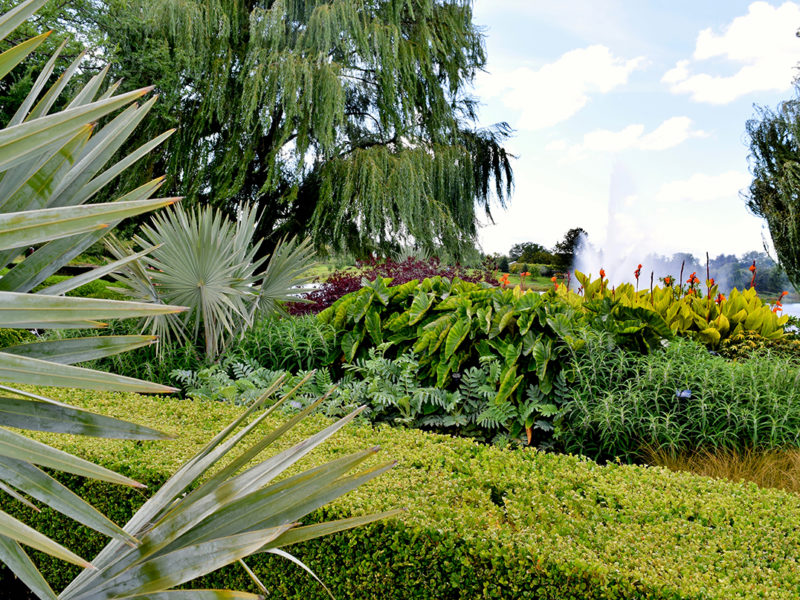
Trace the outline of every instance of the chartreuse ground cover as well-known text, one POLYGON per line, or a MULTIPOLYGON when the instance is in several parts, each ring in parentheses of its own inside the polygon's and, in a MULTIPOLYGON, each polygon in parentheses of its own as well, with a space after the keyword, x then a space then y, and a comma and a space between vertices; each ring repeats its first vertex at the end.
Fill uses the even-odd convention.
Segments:
MULTIPOLYGON (((793 494, 647 467, 612 464, 605 466, 572 456, 543 453, 530 449, 512 451, 415 430, 352 424, 307 460, 323 462, 368 446, 381 445, 380 455, 398 458, 400 464, 389 473, 357 489, 310 517, 319 520, 364 514, 402 506, 409 510, 400 517, 289 548, 324 580, 336 598, 582 598, 723 599, 741 598, 788 599, 800 596, 800 497, 793 494)), ((41 433, 35 437, 145 482, 151 493, 217 429, 244 409, 222 403, 144 397, 131 394, 47 390, 48 394, 81 407, 143 423, 158 422, 165 432, 181 435, 174 441, 111 441, 41 433)), ((273 556, 257 555, 248 562, 276 598, 327 598, 325 591, 305 573, 273 556)), ((69 478, 69 483, 121 521, 145 499, 146 492, 69 478)), ((102 545, 102 539, 69 526, 47 509, 32 519, 58 540, 88 556, 102 545)), ((250 586, 246 573, 235 565, 205 577, 202 586, 244 588, 250 586)), ((62 563, 36 556, 56 587, 67 582, 72 574, 62 563)), ((299 425, 280 445, 291 444, 328 422, 318 415, 299 425)))

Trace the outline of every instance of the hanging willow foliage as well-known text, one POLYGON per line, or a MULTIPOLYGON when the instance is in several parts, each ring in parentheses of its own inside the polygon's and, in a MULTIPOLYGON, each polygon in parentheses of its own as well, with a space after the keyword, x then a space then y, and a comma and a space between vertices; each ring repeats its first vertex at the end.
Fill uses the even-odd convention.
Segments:
POLYGON ((756 117, 748 121, 746 126, 750 139, 750 164, 753 180, 746 196, 747 207, 757 216, 765 219, 779 261, 796 290, 800 290, 800 98, 781 103, 776 112, 758 106, 756 117))
POLYGON ((152 127, 178 126, 178 133, 155 163, 142 164, 141 171, 166 168, 179 192, 197 201, 230 208, 244 201, 257 201, 263 210, 258 234, 275 239, 287 232, 309 231, 320 246, 363 253, 386 250, 411 238, 422 246, 473 244, 476 234, 476 207, 489 215, 493 197, 503 205, 512 185, 511 156, 501 147, 510 130, 504 123, 488 129, 475 128, 475 102, 467 89, 486 60, 482 35, 472 21, 472 3, 468 0, 124 0, 104 0, 91 19, 119 44, 107 50, 114 53, 120 75, 132 86, 141 80, 154 81, 164 96, 162 118, 153 120, 152 127))

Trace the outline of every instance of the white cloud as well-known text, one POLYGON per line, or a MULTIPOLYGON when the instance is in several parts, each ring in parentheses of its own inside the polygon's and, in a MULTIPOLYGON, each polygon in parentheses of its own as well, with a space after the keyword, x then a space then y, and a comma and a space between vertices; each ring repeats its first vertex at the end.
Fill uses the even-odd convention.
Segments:
POLYGON ((536 130, 546 128, 567 120, 583 108, 590 100, 592 94, 605 94, 626 83, 632 72, 643 65, 643 58, 625 59, 613 56, 609 48, 601 45, 595 45, 569 51, 553 62, 536 69, 529 67, 521 67, 504 73, 484 74, 478 79, 478 92, 481 97, 499 97, 506 107, 520 111, 520 115, 514 124, 519 129, 536 130))
POLYGON ((754 2, 749 6, 747 14, 736 18, 718 34, 709 28, 701 31, 698 35, 692 61, 682 60, 662 76, 662 82, 669 84, 671 92, 691 94, 692 100, 714 104, 726 104, 746 94, 757 91, 783 91, 791 88, 794 75, 794 68, 800 58, 800 42, 795 34, 800 23, 800 5, 794 2, 786 2, 777 8, 765 2, 754 2), (702 69, 696 63, 711 59, 725 59, 740 67, 733 75, 722 75, 699 71, 691 68, 702 69))
POLYGON ((656 202, 669 204, 682 201, 699 202, 712 202, 718 200, 737 199, 740 191, 747 187, 751 181, 751 177, 747 172, 737 171, 729 171, 716 175, 709 175, 701 173, 696 173, 687 179, 673 181, 663 184, 655 195, 656 202))
POLYGON ((683 116, 668 118, 649 133, 645 133, 645 126, 641 124, 632 124, 619 131, 605 130, 596 130, 585 134, 581 143, 570 146, 563 140, 558 140, 549 144, 545 150, 556 152, 564 152, 569 159, 576 160, 583 157, 588 153, 596 152, 615 153, 630 149, 660 151, 674 147, 691 138, 706 137, 707 133, 701 130, 693 130, 691 118, 683 116))

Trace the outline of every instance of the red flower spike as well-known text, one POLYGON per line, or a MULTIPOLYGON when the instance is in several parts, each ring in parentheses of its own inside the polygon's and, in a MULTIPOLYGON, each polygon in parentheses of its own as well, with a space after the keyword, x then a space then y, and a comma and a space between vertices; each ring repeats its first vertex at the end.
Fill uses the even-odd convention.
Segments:
POLYGON ((602 267, 599 272, 601 279, 605 279, 606 275, 606 273, 602 267))

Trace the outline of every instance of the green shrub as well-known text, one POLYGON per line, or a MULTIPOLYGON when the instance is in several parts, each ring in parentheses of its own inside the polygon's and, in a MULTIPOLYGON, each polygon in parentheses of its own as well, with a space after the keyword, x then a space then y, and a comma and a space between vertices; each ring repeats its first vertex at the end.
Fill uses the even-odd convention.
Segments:
MULTIPOLYGON (((92 281, 66 293, 67 296, 96 298, 116 300, 126 300, 129 298, 112 288, 119 288, 119 284, 117 284, 100 279, 92 281)), ((71 279, 71 276, 53 275, 45 280, 45 281, 39 288, 35 288, 34 291, 46 287, 71 279)))
MULTIPOLYGON (((406 505, 408 512, 400 518, 289 548, 322 578, 337 599, 420 600, 468 598, 503 599, 636 599, 669 600, 795 599, 800 588, 800 529, 800 496, 654 468, 612 464, 604 466, 572 456, 546 454, 529 449, 513 451, 408 429, 347 427, 309 460, 323 462, 370 444, 381 444, 384 454, 399 458, 398 467, 318 512, 314 518, 336 518, 406 505)), ((41 438, 130 475, 154 489, 239 410, 231 405, 119 394, 95 395, 85 392, 56 392, 58 398, 108 414, 160 425, 167 432, 180 434, 179 441, 129 442, 37 434, 41 438)), ((270 586, 271 596, 320 600, 329 597, 306 573, 276 557, 256 556, 248 562, 258 576, 270 586)), ((92 482, 70 481, 121 522, 143 499, 138 492, 92 482)), ((31 519, 74 549, 90 557, 100 542, 45 510, 31 519)), ((243 571, 233 565, 204 578, 201 585, 254 590, 243 571)), ((57 587, 70 579, 70 567, 45 561, 40 563, 57 587)), ((299 440, 326 420, 315 416, 282 443, 299 440)), ((9 511, 13 501, 4 496, 1 508, 9 511)))
POLYGON ((335 342, 345 364, 367 356, 370 348, 386 343, 386 356, 393 359, 410 350, 416 354, 419 366, 418 375, 421 386, 454 390, 453 375, 480 365, 481 360, 492 357, 502 365, 496 392, 483 413, 483 420, 506 430, 511 437, 537 444, 548 441, 553 419, 561 402, 563 380, 560 376, 570 345, 581 342, 575 336, 575 330, 594 320, 614 334, 619 345, 632 345, 644 351, 671 333, 659 316, 647 309, 619 306, 605 300, 592 312, 575 309, 551 291, 543 295, 517 288, 505 289, 434 276, 419 282, 415 280, 388 288, 389 279, 378 279, 343 297, 318 315, 321 322, 332 325, 336 330, 335 342))
POLYGON ((296 317, 271 317, 259 320, 237 341, 233 343, 228 352, 255 361, 260 365, 270 369, 291 371, 308 370, 323 367, 331 364, 335 350, 334 340, 335 330, 332 326, 321 322, 312 315, 296 317))
MULTIPOLYGON (((203 367, 205 363, 199 352, 192 345, 176 343, 172 344, 164 344, 160 354, 155 345, 134 349, 130 351, 83 363, 82 366, 94 369, 167 385, 173 385, 171 373, 176 370, 197 370, 203 367)), ((112 322, 102 331, 105 335, 137 335, 141 328, 139 320, 128 319, 112 322)), ((48 331, 48 339, 66 338, 79 336, 81 332, 74 330, 48 331)))
POLYGON ((730 449, 800 447, 800 372, 796 360, 769 356, 757 356, 746 361, 734 362, 710 354, 702 344, 677 338, 663 351, 644 356, 618 350, 604 336, 593 340, 576 355, 570 369, 570 397, 565 403, 559 441, 565 451, 584 454, 594 458, 622 458, 629 461, 640 458, 643 447, 674 452, 721 448, 730 449))

